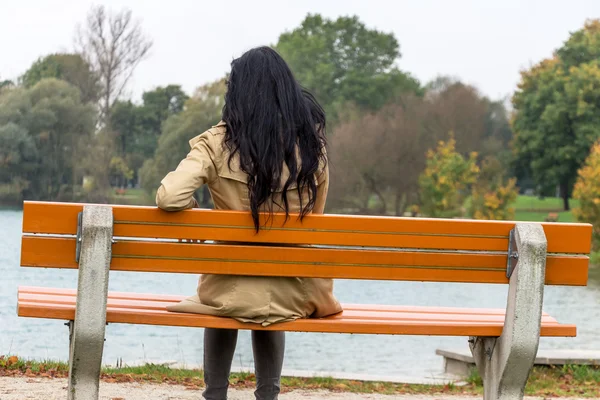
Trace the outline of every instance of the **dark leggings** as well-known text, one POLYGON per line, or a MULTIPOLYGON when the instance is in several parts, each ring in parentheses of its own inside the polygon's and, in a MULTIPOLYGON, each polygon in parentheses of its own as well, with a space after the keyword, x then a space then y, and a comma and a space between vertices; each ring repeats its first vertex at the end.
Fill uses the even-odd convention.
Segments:
MULTIPOLYGON (((204 336, 204 377, 206 388, 203 395, 206 400, 226 400, 230 372, 238 334, 237 330, 218 329, 206 328, 204 336)), ((255 394, 256 400, 276 400, 280 391, 280 379, 283 362, 285 346, 285 333, 273 331, 252 331, 252 341, 255 366, 255 372, 257 383, 255 394)))

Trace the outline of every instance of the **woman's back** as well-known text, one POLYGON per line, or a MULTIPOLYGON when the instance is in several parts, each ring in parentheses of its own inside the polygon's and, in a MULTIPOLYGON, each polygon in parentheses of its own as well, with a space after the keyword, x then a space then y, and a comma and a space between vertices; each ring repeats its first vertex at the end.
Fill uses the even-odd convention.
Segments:
MULTIPOLYGON (((189 193, 194 193, 200 179, 208 184, 215 208, 222 210, 250 211, 251 207, 248 185, 248 174, 241 169, 239 155, 230 158, 230 152, 224 144, 227 128, 226 123, 222 121, 194 139, 190 140, 190 146, 192 150, 185 161, 181 163, 177 170, 169 174, 163 179, 162 184, 158 191, 156 201, 160 208, 167 210, 178 210, 190 207, 189 193)), ((314 177, 317 190, 312 213, 323 214, 327 195, 329 174, 326 159, 320 165, 314 177)), ((283 195, 285 183, 289 177, 289 170, 284 162, 279 183, 272 191, 272 195, 265 204, 261 205, 261 212, 285 212, 283 195)), ((286 198, 288 202, 288 212, 294 214, 301 214, 301 202, 297 183, 293 182, 286 190, 286 198)), ((305 187, 302 191, 302 197, 306 199, 308 192, 305 187)))
MULTIPOLYGON (((274 323, 315 316, 325 316, 341 311, 341 307, 333 295, 333 280, 327 279, 257 277, 206 274, 200 278, 197 294, 170 308, 171 311, 185 312, 232 317, 240 321, 258 323, 266 326, 274 323)), ((234 156, 229 163, 229 151, 222 145, 227 129, 225 122, 221 122, 189 142, 193 150, 176 170, 165 177, 157 193, 157 204, 162 208, 168 210, 187 208, 190 203, 189 198, 180 194, 194 192, 199 178, 207 183, 216 209, 246 211, 251 210, 247 183, 248 175, 239 168, 239 161, 234 156)), ((316 178, 317 195, 312 213, 322 213, 327 195, 328 181, 328 169, 325 162, 316 178)), ((283 211, 283 187, 289 173, 284 166, 280 185, 273 192, 270 204, 264 204, 263 208, 279 212, 283 211)), ((295 214, 300 212, 301 206, 297 185, 289 185, 286 192, 289 212, 295 214)))

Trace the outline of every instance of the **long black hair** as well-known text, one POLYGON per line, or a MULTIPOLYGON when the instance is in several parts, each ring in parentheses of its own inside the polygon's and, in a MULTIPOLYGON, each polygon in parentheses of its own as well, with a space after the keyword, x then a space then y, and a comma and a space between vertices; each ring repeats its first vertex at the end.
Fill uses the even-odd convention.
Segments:
POLYGON ((272 193, 280 188, 284 163, 289 171, 289 176, 283 184, 282 206, 288 219, 289 215, 287 192, 292 184, 296 183, 300 201, 300 220, 314 208, 317 191, 315 176, 326 162, 325 113, 314 97, 299 85, 285 61, 276 51, 268 47, 259 47, 248 51, 232 62, 228 80, 222 117, 227 126, 224 145, 229 152, 229 166, 234 156, 239 156, 241 170, 249 176, 247 181, 251 212, 256 231, 260 228, 259 215, 264 204, 272 215, 272 193))

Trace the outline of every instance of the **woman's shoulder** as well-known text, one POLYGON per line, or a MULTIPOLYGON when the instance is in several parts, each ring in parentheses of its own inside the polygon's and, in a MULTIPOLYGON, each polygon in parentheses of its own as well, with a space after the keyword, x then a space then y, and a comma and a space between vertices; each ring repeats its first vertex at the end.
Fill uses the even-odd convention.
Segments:
POLYGON ((196 145, 202 141, 206 141, 213 145, 213 146, 217 144, 222 141, 225 135, 226 131, 226 124, 224 121, 220 121, 218 124, 214 125, 206 131, 190 140, 189 144, 192 149, 196 145))
POLYGON ((225 122, 221 120, 218 124, 214 125, 209 129, 205 132, 215 136, 225 135, 225 134, 227 130, 227 126, 225 122))

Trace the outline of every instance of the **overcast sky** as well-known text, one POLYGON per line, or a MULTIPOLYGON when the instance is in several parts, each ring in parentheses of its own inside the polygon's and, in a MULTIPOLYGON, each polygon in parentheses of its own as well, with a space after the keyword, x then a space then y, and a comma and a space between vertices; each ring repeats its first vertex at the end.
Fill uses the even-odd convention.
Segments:
POLYGON ((0 77, 14 79, 24 72, 39 56, 54 52, 71 50, 76 23, 83 21, 91 4, 103 4, 112 9, 130 8, 154 43, 150 56, 137 70, 130 89, 135 100, 145 90, 172 83, 181 84, 188 93, 201 84, 221 77, 228 69, 231 59, 252 46, 276 43, 279 34, 298 26, 307 13, 319 13, 332 18, 342 15, 358 15, 367 26, 395 34, 400 43, 402 56, 398 63, 400 67, 425 82, 441 74, 455 76, 478 87, 483 93, 493 98, 510 95, 517 84, 520 70, 550 55, 568 36, 569 32, 579 29, 588 18, 600 18, 600 0, 345 0, 292 1, 280 0, 229 1, 179 0, 107 0, 101 1, 71 0, 0 0, 0 77))

